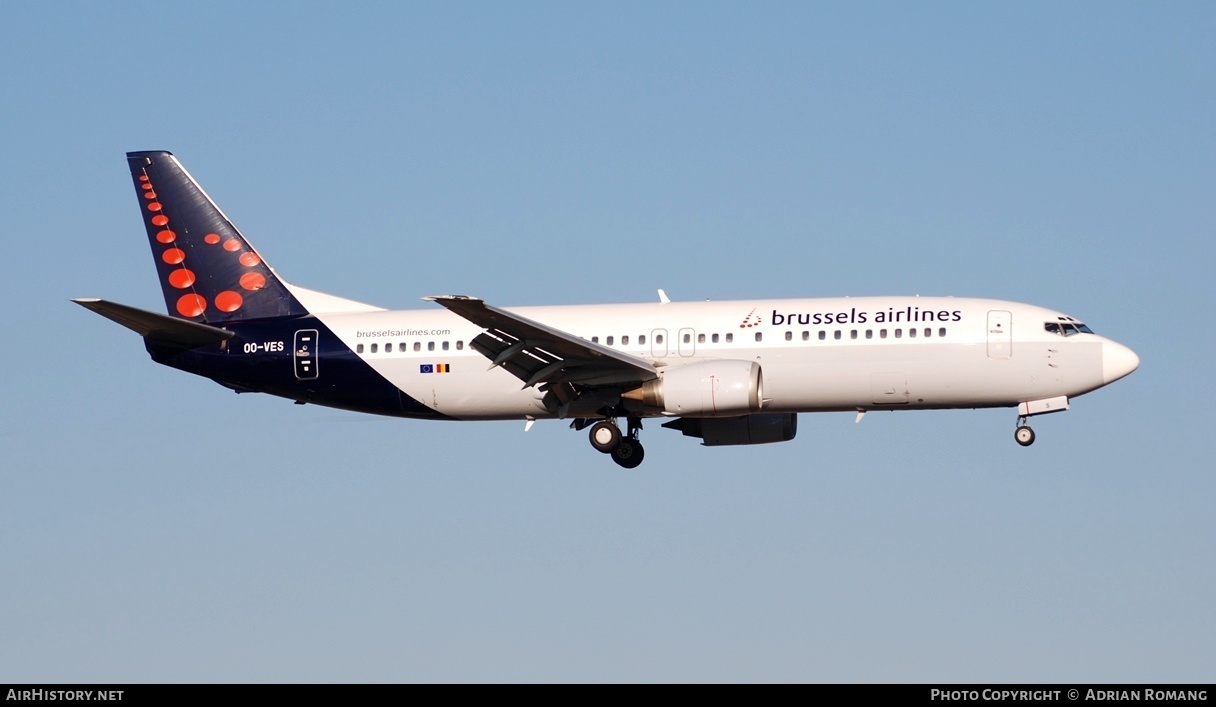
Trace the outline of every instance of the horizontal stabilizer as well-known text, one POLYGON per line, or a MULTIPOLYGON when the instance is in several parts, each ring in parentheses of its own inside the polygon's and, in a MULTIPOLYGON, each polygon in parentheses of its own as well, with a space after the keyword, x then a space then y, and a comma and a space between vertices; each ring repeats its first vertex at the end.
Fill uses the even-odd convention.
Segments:
POLYGON ((197 323, 95 298, 79 298, 72 301, 136 332, 148 339, 191 347, 201 346, 221 342, 234 336, 233 332, 203 324, 197 323))

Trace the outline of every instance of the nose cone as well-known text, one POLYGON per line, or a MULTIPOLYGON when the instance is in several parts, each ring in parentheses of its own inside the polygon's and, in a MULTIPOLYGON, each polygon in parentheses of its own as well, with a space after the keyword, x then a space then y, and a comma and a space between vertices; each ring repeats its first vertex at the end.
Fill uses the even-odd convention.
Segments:
POLYGON ((1103 343, 1103 376, 1104 384, 1108 384, 1133 372, 1139 365, 1140 359, 1129 347, 1106 339, 1103 343))

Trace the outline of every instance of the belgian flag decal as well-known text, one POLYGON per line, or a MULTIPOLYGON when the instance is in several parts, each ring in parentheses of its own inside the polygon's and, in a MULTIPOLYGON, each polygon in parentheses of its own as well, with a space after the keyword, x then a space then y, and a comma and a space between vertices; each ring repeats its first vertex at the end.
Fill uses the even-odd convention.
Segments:
POLYGON ((450 364, 442 363, 436 364, 420 364, 420 374, 441 373, 450 373, 450 364))

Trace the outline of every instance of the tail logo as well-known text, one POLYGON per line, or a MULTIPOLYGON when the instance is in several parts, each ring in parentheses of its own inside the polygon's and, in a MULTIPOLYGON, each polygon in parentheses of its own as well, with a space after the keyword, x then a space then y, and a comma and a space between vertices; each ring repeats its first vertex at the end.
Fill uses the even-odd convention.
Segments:
MULTIPOLYGON (((168 285, 177 290, 192 290, 198 279, 196 273, 187 266, 187 252, 177 246, 178 234, 169 228, 170 218, 164 212, 164 205, 158 201, 155 189, 147 173, 138 177, 148 217, 151 224, 161 230, 155 232, 156 242, 165 247, 158 256, 165 264, 176 267, 170 270, 167 276, 168 285)), ((175 307, 178 314, 187 318, 201 317, 211 305, 220 312, 231 313, 240 309, 244 303, 244 296, 236 288, 219 291, 210 304, 206 298, 194 291, 183 292, 177 299, 175 307)), ((218 246, 232 255, 240 265, 246 268, 255 268, 261 264, 261 259, 257 254, 246 249, 243 243, 234 237, 224 241, 218 234, 208 233, 203 238, 203 243, 209 248, 218 246)), ((268 282, 264 274, 254 271, 246 271, 239 278, 237 284, 242 291, 254 292, 265 287, 268 282)))

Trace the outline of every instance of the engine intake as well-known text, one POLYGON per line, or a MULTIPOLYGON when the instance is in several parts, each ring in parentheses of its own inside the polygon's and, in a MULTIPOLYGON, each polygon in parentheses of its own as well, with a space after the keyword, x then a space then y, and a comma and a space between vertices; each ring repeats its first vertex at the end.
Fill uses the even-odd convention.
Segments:
POLYGON ((659 378, 645 383, 640 387, 625 393, 621 397, 642 402, 646 407, 659 410, 665 414, 686 417, 733 417, 758 411, 763 403, 763 379, 760 365, 754 361, 736 360, 712 360, 660 370, 659 378))

